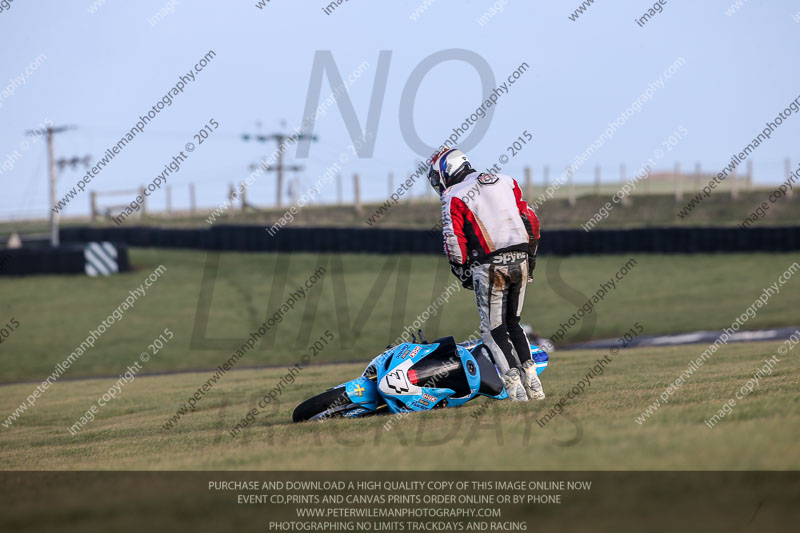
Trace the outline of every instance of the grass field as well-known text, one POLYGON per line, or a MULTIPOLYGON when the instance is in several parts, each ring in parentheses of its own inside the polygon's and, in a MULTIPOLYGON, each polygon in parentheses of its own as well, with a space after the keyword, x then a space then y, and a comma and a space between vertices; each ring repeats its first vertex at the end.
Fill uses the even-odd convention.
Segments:
MULTIPOLYGON (((256 423, 235 439, 227 432, 286 372, 280 369, 245 370, 229 373, 198 405, 197 411, 182 418, 170 432, 160 427, 207 377, 208 372, 139 378, 125 387, 123 396, 107 405, 83 431, 71 436, 66 430, 115 380, 98 379, 57 383, 11 430, 3 430, 0 440, 0 469, 221 469, 452 470, 459 469, 602 470, 653 469, 703 470, 800 469, 800 394, 800 364, 794 351, 783 357, 773 371, 712 430, 704 424, 777 350, 778 343, 755 343, 724 346, 652 418, 641 425, 633 421, 702 350, 704 346, 623 350, 585 392, 567 403, 564 415, 541 427, 535 422, 605 354, 595 351, 556 353, 542 378, 549 397, 543 402, 516 404, 480 398, 464 408, 403 416, 384 429, 387 416, 354 421, 334 420, 296 425, 290 422, 293 408, 307 397, 359 374, 363 365, 312 366, 300 373, 275 405, 257 418, 256 423)), ((31 384, 0 386, 0 410, 5 413, 31 392, 31 384)))
MULTIPOLYGON (((160 353, 144 366, 142 373, 217 367, 320 266, 327 265, 327 274, 239 363, 242 367, 294 363, 308 346, 328 329, 337 339, 317 358, 321 361, 362 361, 381 351, 434 302, 454 280, 444 259, 434 256, 400 256, 348 255, 334 256, 222 253, 205 298, 200 295, 207 254, 203 252, 132 249, 131 254, 136 271, 107 278, 39 276, 15 279, 0 278, 0 325, 14 318, 21 324, 0 346, 3 367, 0 382, 44 379, 87 338, 157 266, 167 268, 149 290, 65 373, 66 378, 113 375, 123 372, 166 327, 176 335, 160 353), (386 267, 391 275, 379 274, 386 267)), ((687 256, 638 255, 626 274, 585 317, 568 330, 562 342, 619 336, 639 321, 646 335, 726 328, 800 256, 796 254, 727 254, 687 256)), ((588 256, 541 259, 534 282, 529 286, 522 318, 548 337, 625 265, 630 256, 588 256)), ((472 291, 458 290, 422 325, 430 339, 449 334, 461 340, 476 332, 479 324, 472 291)), ((796 303, 800 300, 800 280, 789 280, 746 325, 746 329, 797 325, 796 303)))
MULTIPOLYGON (((777 469, 798 467, 798 357, 790 355, 714 430, 703 425, 777 348, 773 343, 738 344, 724 347, 653 418, 640 425, 634 421, 705 347, 699 346, 623 351, 585 393, 567 405, 566 412, 541 428, 534 420, 580 380, 603 352, 556 352, 544 378, 549 401, 523 406, 480 399, 464 409, 408 416, 384 432, 383 419, 292 426, 289 414, 301 400, 359 374, 367 360, 391 342, 435 301, 452 279, 443 258, 423 256, 221 254, 217 260, 203 252, 132 249, 133 272, 107 278, 45 276, 0 280, 2 324, 14 319, 19 325, 0 345, 3 368, 0 382, 27 381, 0 386, 0 421, 4 421, 63 360, 160 265, 165 267, 159 279, 26 411, 8 427, 0 428, 0 469, 359 469, 467 469, 519 468, 519 456, 530 469, 777 469), (301 301, 198 402, 196 412, 183 416, 170 431, 161 427, 259 325, 322 265, 328 270, 301 301), (359 364, 310 365, 246 433, 234 439, 227 433, 326 329, 335 339, 313 362, 355 361, 359 364), (86 427, 72 436, 67 431, 167 327, 175 335, 86 427), (486 452, 495 442, 501 445, 496 455, 486 452), (553 443, 576 438, 567 447, 553 443)), ((730 254, 685 256, 619 256, 543 258, 527 296, 523 318, 549 336, 625 265, 626 272, 595 308, 567 332, 564 342, 621 335, 638 322, 646 335, 727 327, 800 257, 796 254, 730 254)), ((433 312, 424 325, 430 339, 451 334, 460 340, 475 332, 479 322, 470 291, 459 290, 433 312)), ((800 284, 789 278, 744 328, 797 325, 800 284)))

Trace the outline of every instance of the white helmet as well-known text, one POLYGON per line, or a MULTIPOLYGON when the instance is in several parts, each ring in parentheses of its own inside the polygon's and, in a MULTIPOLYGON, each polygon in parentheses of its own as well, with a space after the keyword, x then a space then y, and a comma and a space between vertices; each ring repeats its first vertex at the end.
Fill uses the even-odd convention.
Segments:
POLYGON ((464 153, 457 149, 452 149, 448 147, 443 150, 433 157, 429 167, 428 178, 431 185, 440 195, 449 187, 461 181, 468 171, 472 170, 469 160, 464 153))

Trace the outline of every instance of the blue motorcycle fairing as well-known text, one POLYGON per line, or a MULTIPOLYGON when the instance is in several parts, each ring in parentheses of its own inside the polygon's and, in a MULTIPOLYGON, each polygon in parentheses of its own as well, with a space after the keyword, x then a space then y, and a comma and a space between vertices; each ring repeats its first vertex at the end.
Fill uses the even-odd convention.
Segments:
MULTIPOLYGON (((339 385, 345 388, 347 396, 356 407, 341 414, 347 418, 354 418, 374 414, 384 402, 391 413, 402 413, 431 410, 446 399, 446 407, 459 407, 479 394, 496 399, 504 399, 508 397, 504 389, 497 395, 491 395, 481 391, 481 368, 486 369, 486 365, 479 364, 472 352, 483 341, 454 345, 452 339, 440 339, 441 342, 429 344, 405 343, 388 349, 374 358, 369 364, 361 377, 339 385), (462 391, 460 397, 455 397, 456 391, 452 388, 435 386, 439 373, 427 377, 425 381, 429 385, 419 386, 409 379, 409 370, 443 345, 443 351, 439 354, 453 365, 456 356, 461 366, 456 370, 467 378, 465 383, 457 379, 454 385, 462 391), (449 352, 451 345, 454 352, 449 352)), ((531 353, 539 374, 548 366, 549 355, 537 345, 531 345, 531 353)), ((446 382, 449 372, 442 372, 441 379, 446 382)), ((496 369, 490 360, 488 368, 496 369)), ((483 354, 482 361, 487 361, 487 357, 483 354)))
MULTIPOLYGON (((417 386, 409 376, 409 372, 414 365, 438 349, 442 343, 425 344, 403 343, 385 357, 382 363, 377 365, 378 375, 378 388, 391 412, 396 413, 412 411, 423 411, 432 409, 443 400, 447 399, 447 407, 458 407, 475 397, 480 384, 480 376, 477 363, 469 350, 453 345, 456 355, 460 360, 460 365, 465 371, 469 392, 461 397, 454 397, 456 391, 449 387, 417 386)), ((436 382, 439 376, 434 375, 431 381, 436 382)), ((440 378, 445 379, 448 374, 443 374, 440 378)))
POLYGON ((367 414, 367 412, 374 412, 378 407, 381 401, 381 397, 374 382, 366 377, 360 377, 344 384, 345 389, 348 397, 352 403, 357 405, 366 411, 354 410, 344 414, 344 416, 351 417, 355 417, 367 414))
POLYGON ((532 357, 535 363, 535 366, 537 370, 537 375, 542 373, 549 363, 549 356, 546 351, 542 348, 536 345, 531 344, 532 357))
MULTIPOLYGON (((549 363, 549 356, 543 348, 534 344, 530 344, 531 353, 532 357, 535 362, 535 366, 537 370, 537 374, 541 374, 548 365, 549 363)), ((471 351, 475 349, 478 345, 483 344, 483 340, 479 340, 460 343, 458 345, 459 347, 463 347, 471 351)))
POLYGON ((508 395, 506 391, 502 390, 501 394, 495 395, 491 395, 479 392, 478 394, 481 395, 491 398, 500 400, 507 399, 508 395))

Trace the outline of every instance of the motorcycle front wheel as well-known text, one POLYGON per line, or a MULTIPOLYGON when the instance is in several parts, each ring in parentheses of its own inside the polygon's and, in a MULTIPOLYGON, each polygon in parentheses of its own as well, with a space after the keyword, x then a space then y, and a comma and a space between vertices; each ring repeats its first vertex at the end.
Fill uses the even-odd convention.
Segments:
POLYGON ((341 416, 345 412, 357 407, 350 400, 346 392, 345 386, 340 388, 331 389, 313 397, 301 403, 293 412, 293 422, 299 422, 317 420, 341 416))

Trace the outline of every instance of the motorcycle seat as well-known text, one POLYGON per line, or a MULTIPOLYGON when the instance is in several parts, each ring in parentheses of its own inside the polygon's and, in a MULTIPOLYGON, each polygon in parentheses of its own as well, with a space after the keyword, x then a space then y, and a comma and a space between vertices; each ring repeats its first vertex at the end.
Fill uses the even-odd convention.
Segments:
POLYGON ((480 372, 481 382, 478 392, 490 396, 496 396, 502 393, 504 386, 495 366, 490 349, 485 344, 478 344, 471 352, 478 364, 480 372))

